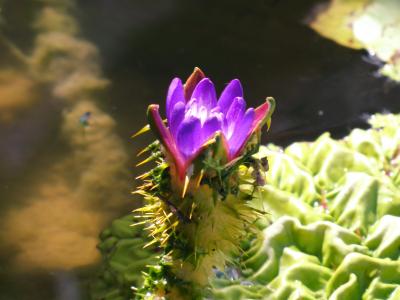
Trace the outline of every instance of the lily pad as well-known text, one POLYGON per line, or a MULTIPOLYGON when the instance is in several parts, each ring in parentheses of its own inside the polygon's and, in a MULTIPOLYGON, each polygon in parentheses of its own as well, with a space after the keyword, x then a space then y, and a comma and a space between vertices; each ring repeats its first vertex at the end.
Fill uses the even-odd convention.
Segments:
POLYGON ((400 1, 396 0, 332 0, 323 8, 316 9, 316 14, 309 24, 310 27, 323 36, 336 42, 341 45, 356 49, 366 49, 373 60, 377 59, 376 63, 382 62, 379 73, 390 78, 395 81, 400 81, 400 1))

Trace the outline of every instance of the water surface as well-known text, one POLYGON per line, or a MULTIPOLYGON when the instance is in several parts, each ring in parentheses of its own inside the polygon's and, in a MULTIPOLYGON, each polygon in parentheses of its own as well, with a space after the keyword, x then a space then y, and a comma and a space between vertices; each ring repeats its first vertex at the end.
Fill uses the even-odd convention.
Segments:
MULTIPOLYGON (((123 0, 119 1, 87 0, 77 2, 75 8, 62 10, 77 24, 79 33, 74 35, 72 26, 68 34, 83 42, 74 53, 78 62, 83 51, 94 51, 84 63, 70 66, 73 74, 74 68, 85 71, 73 87, 88 79, 86 72, 97 80, 96 93, 74 95, 66 87, 63 75, 48 79, 49 72, 33 77, 3 42, 0 53, 0 136, 0 178, 1 204, 0 299, 87 299, 86 289, 99 261, 96 245, 99 232, 115 217, 129 213, 140 201, 129 194, 135 185, 133 179, 142 169, 132 167, 139 161, 134 155, 154 138, 150 135, 131 140, 130 135, 146 123, 145 112, 149 103, 164 102, 167 87, 172 77, 189 75, 194 66, 200 66, 212 79, 220 92, 231 78, 240 78, 244 87, 246 100, 253 106, 258 105, 267 96, 275 96, 277 103, 271 130, 262 141, 283 145, 298 140, 313 139, 327 129, 336 137, 344 136, 353 126, 365 126, 365 115, 386 110, 400 111, 400 88, 386 79, 375 77, 376 66, 366 63, 362 58, 365 53, 343 48, 319 36, 303 23, 316 1, 225 1, 201 1, 167 0, 160 2, 123 0), (86 111, 92 112, 87 127, 79 120, 86 111), (109 80, 108 87, 99 87, 103 80, 109 80), (6 99, 14 99, 10 105, 6 99)), ((39 28, 32 25, 37 15, 46 5, 53 7, 70 1, 40 2, 4 0, 2 33, 28 55, 33 51, 39 28)))

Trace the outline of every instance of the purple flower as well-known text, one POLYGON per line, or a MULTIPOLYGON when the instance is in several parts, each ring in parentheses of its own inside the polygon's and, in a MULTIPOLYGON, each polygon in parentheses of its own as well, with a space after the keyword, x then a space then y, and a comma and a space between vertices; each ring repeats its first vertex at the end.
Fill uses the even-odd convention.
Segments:
POLYGON ((187 169, 192 162, 219 132, 222 138, 228 162, 239 156, 252 134, 261 127, 271 111, 271 103, 267 101, 257 108, 246 108, 246 103, 243 97, 242 85, 238 79, 232 80, 223 91, 218 100, 214 86, 210 79, 205 77, 201 70, 196 68, 185 84, 178 78, 173 79, 168 90, 166 104, 167 128, 160 116, 157 105, 150 105, 148 110, 151 127, 158 135, 169 155, 173 159, 178 174, 181 179, 185 176, 187 169))

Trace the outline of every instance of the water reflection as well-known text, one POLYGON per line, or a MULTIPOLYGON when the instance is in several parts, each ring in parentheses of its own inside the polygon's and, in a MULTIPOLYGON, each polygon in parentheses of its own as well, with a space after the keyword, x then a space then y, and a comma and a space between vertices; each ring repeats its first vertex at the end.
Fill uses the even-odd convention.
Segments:
POLYGON ((1 245, 0 298, 21 299, 82 299, 82 281, 79 276, 99 261, 99 255, 96 248, 99 232, 123 210, 128 210, 128 155, 123 141, 115 132, 116 123, 110 115, 99 108, 99 94, 109 83, 102 77, 98 51, 95 46, 80 37, 78 24, 72 15, 73 1, 61 1, 48 1, 36 6, 32 18, 32 24, 24 24, 28 28, 33 28, 35 37, 30 51, 23 51, 15 45, 13 39, 3 37, 2 49, 4 54, 0 70, 0 119, 2 138, 1 142, 0 177, 4 179, 2 187, 4 192, 0 224, 3 229, 0 234, 1 245), (82 122, 84 115, 88 117, 82 122))
POLYGON ((38 99, 37 95, 35 95, 35 84, 31 78, 25 74, 11 69, 0 70, 0 100, 0 122, 3 123, 11 123, 15 118, 17 114, 30 107, 35 104, 38 99))
MULTIPOLYGON (((9 209, 2 220, 4 230, 0 235, 7 245, 18 250, 14 257, 16 265, 26 267, 38 267, 48 269, 78 267, 93 263, 98 258, 95 246, 98 234, 110 217, 114 216, 118 207, 125 202, 123 193, 128 185, 126 179, 125 167, 127 160, 127 155, 119 137, 113 133, 114 121, 107 115, 102 112, 91 102, 79 102, 73 109, 64 113, 62 128, 60 132, 65 141, 65 145, 69 150, 59 156, 55 163, 36 173, 32 174, 33 178, 31 185, 22 187, 19 196, 23 202, 23 206, 9 209), (81 114, 89 110, 93 114, 90 124, 86 127, 82 127, 79 121, 81 114)), ((13 200, 18 202, 18 198, 13 200)))
POLYGON ((79 282, 77 277, 70 273, 63 272, 59 272, 55 274, 56 282, 56 299, 59 300, 77 300, 81 299, 81 293, 79 287, 79 282))

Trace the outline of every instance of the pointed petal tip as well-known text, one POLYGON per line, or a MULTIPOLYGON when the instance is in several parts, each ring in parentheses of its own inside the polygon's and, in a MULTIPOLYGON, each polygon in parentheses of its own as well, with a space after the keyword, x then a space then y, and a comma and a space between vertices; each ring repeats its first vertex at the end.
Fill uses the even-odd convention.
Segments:
POLYGON ((216 106, 217 102, 217 98, 214 84, 213 83, 209 78, 202 78, 196 86, 193 91, 191 98, 196 98, 201 106, 205 106, 206 108, 210 110, 216 106))
POLYGON ((210 78, 206 77, 204 78, 203 78, 198 82, 197 86, 202 85, 212 85, 214 88, 214 85, 210 78))
POLYGON ((274 111, 276 106, 276 102, 274 98, 272 97, 267 97, 266 100, 266 102, 268 102, 270 107, 269 108, 269 115, 273 115, 272 114, 274 111))
POLYGON ((171 80, 171 81, 168 88, 167 98, 172 96, 172 95, 176 90, 177 88, 182 87, 183 89, 183 84, 181 79, 178 77, 176 77, 171 80))
POLYGON ((218 100, 218 105, 223 113, 227 113, 235 98, 239 97, 243 97, 243 89, 241 83, 239 79, 232 79, 226 86, 222 92, 218 100))
POLYGON ((172 80, 168 89, 166 100, 166 115, 168 119, 171 117, 171 113, 175 105, 180 102, 185 102, 184 92, 184 88, 181 79, 176 77, 172 80))
POLYGON ((151 112, 149 111, 153 112, 157 110, 158 112, 159 106, 158 104, 150 104, 148 107, 148 112, 151 112))
POLYGON ((271 117, 272 113, 274 112, 275 106, 275 99, 272 97, 267 97, 265 102, 261 105, 256 108, 255 111, 255 117, 253 125, 253 130, 255 130, 260 127, 264 125, 264 123, 268 121, 271 117))
POLYGON ((190 100, 192 94, 195 88, 200 81, 204 78, 205 78, 205 74, 202 72, 200 68, 196 67, 195 67, 193 71, 186 81, 184 87, 184 93, 186 101, 190 100))
POLYGON ((242 86, 241 82, 238 78, 234 78, 236 79, 231 80, 228 85, 231 84, 235 84, 240 86, 241 88, 242 86))
POLYGON ((232 87, 236 89, 236 91, 241 94, 239 94, 237 95, 243 97, 243 87, 240 80, 236 78, 232 80, 231 80, 227 86, 231 85, 232 87))
POLYGON ((182 82, 180 78, 178 77, 174 77, 171 82, 170 85, 170 86, 173 85, 179 84, 179 82, 182 82))
POLYGON ((266 101, 269 103, 269 108, 266 117, 265 116, 267 126, 267 130, 269 130, 271 125, 271 117, 275 109, 276 103, 275 99, 272 97, 267 97, 266 101))
POLYGON ((198 67, 196 67, 198 66, 194 67, 194 69, 192 73, 192 75, 195 74, 196 76, 200 76, 204 78, 205 76, 204 72, 198 67))

